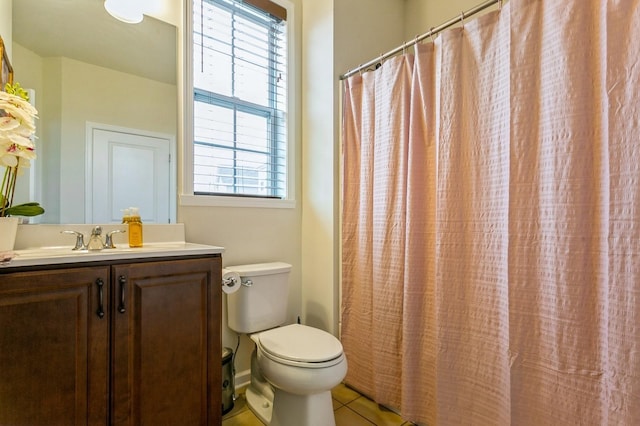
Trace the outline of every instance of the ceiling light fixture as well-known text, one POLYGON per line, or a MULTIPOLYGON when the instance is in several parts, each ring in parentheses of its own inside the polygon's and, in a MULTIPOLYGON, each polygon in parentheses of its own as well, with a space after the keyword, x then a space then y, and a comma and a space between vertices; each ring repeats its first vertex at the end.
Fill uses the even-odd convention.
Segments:
POLYGON ((140 0, 104 0, 104 7, 108 13, 115 18, 123 22, 133 24, 139 23, 143 20, 143 16, 141 4, 140 0))

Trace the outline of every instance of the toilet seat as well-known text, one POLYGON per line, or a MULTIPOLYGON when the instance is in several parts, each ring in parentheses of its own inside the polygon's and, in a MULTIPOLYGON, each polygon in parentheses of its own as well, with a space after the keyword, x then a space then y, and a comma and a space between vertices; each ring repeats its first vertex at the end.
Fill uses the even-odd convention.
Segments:
POLYGON ((305 368, 326 368, 340 363, 344 359, 343 348, 339 340, 329 333, 319 329, 299 324, 294 324, 258 333, 257 340, 259 348, 265 356, 274 361, 282 364, 305 368))

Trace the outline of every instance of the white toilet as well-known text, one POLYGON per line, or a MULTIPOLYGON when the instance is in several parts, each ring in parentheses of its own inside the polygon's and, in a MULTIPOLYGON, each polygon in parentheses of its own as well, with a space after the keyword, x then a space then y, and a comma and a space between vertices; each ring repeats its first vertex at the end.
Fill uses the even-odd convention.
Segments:
POLYGON ((347 361, 340 341, 331 334, 319 329, 299 324, 284 325, 287 315, 288 281, 291 265, 280 262, 248 265, 230 266, 225 268, 239 274, 242 282, 241 289, 227 296, 227 315, 229 328, 239 333, 248 333, 256 345, 251 362, 251 383, 246 391, 247 402, 251 410, 266 424, 280 426, 335 426, 330 390, 344 380, 347 370, 347 361))

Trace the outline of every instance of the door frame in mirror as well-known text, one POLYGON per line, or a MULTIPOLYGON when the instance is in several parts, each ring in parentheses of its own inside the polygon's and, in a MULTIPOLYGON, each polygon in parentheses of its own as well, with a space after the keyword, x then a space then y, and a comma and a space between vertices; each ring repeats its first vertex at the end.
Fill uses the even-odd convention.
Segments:
POLYGON ((176 211, 177 199, 177 152, 175 135, 148 131, 92 122, 87 122, 86 127, 85 154, 86 152, 85 165, 85 179, 87 184, 85 186, 85 219, 93 218, 93 201, 94 193, 90 184, 88 183, 93 181, 93 140, 94 131, 101 130, 112 132, 126 133, 135 135, 169 140, 170 147, 169 170, 169 217, 170 223, 177 223, 177 215, 176 211))

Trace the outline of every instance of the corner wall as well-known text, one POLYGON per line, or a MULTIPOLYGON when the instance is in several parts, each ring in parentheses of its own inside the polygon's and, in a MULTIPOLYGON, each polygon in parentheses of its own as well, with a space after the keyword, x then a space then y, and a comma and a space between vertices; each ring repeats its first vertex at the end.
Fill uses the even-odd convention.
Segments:
POLYGON ((339 335, 340 229, 340 116, 342 84, 339 80, 339 76, 355 66, 399 45, 402 41, 403 31, 404 0, 377 0, 374 8, 369 0, 315 0, 304 4, 303 12, 302 101, 303 108, 302 205, 302 301, 303 323, 329 331, 335 335, 339 335))

